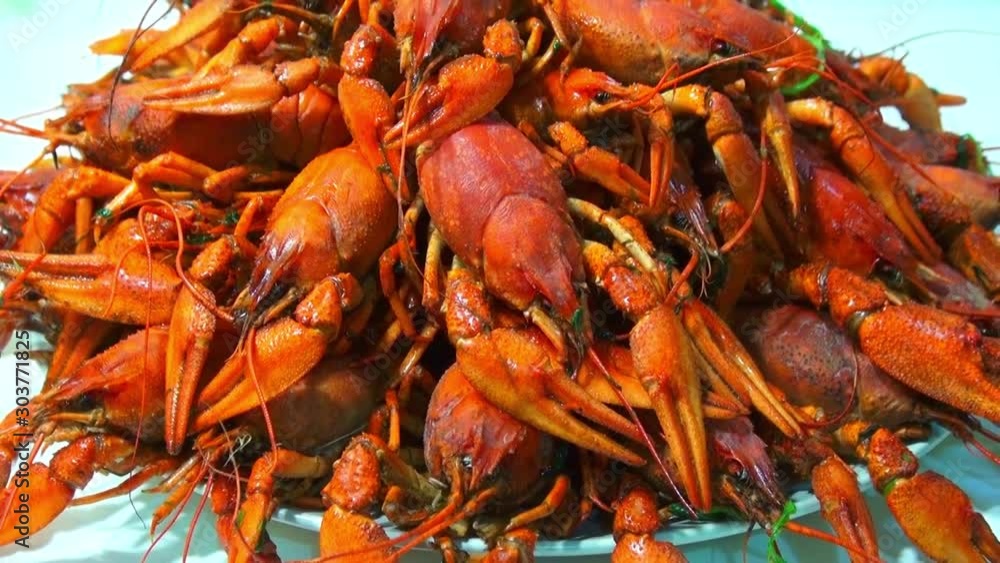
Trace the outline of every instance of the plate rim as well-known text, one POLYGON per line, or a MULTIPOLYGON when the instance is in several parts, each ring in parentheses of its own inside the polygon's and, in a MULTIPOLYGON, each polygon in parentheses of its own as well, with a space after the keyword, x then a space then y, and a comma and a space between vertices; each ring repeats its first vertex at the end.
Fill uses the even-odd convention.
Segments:
MULTIPOLYGON (((656 538, 678 546, 698 544, 745 533, 747 529, 746 522, 733 522, 675 523, 657 533, 656 538)), ((586 537, 551 540, 538 539, 535 549, 535 557, 578 557, 610 554, 616 545, 611 533, 586 537)), ((279 506, 270 519, 299 529, 318 533, 324 511, 279 506)), ((926 458, 952 434, 936 423, 931 423, 931 432, 927 439, 909 444, 910 449, 918 459, 926 458)), ((795 503, 796 510, 791 519, 797 519, 819 512, 819 499, 807 489, 790 494, 788 499, 795 503)), ((486 543, 478 538, 467 538, 454 541, 457 548, 475 554, 487 551, 486 543)), ((873 489, 873 483, 864 465, 855 463, 850 465, 857 476, 861 492, 865 494, 873 489)), ((376 520, 385 530, 390 538, 398 536, 402 531, 390 523, 383 515, 376 520)), ((435 549, 428 543, 424 543, 417 549, 426 550, 435 549)))

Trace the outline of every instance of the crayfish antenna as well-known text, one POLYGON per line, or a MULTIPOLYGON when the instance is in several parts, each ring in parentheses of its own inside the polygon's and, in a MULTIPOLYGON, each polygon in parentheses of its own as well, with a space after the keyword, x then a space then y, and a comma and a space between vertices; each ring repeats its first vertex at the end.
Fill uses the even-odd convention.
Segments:
POLYGON ((0 132, 11 134, 24 136, 41 139, 48 139, 48 134, 44 131, 24 125, 13 119, 0 118, 0 132))
POLYGON ((952 302, 947 302, 940 305, 941 309, 954 314, 967 317, 985 319, 1000 319, 1000 308, 992 304, 986 307, 980 308, 971 307, 952 302))
MULTIPOLYGON (((141 72, 163 57, 218 27, 222 21, 223 17, 232 10, 234 4, 233 0, 206 0, 198 3, 184 14, 174 28, 156 39, 140 53, 133 57, 132 48, 137 37, 133 39, 124 57, 120 72, 130 71, 134 73, 141 72)), ((150 2, 143 20, 147 17, 155 2, 150 2)))
POLYGON ((790 521, 784 524, 784 529, 802 536, 820 540, 840 547, 849 553, 855 560, 864 561, 869 561, 875 563, 881 563, 882 561, 879 557, 865 553, 857 547, 850 544, 838 537, 823 531, 812 528, 793 521, 790 521))
MULTIPOLYGON (((198 483, 206 470, 205 466, 202 466, 197 474, 198 478, 187 483, 185 488, 178 491, 183 493, 179 504, 167 524, 152 540, 149 546, 142 556, 141 563, 145 563, 148 559, 155 547, 159 542, 173 526, 179 517, 183 512, 195 490, 198 483)), ((158 514, 155 514, 153 523, 151 529, 151 533, 155 533, 155 529, 158 522, 155 518, 158 514)), ((168 501, 174 497, 173 493, 168 501)))
POLYGON ((185 539, 181 559, 182 563, 186 563, 187 557, 190 551, 191 543, 193 539, 195 529, 207 501, 212 494, 215 483, 215 474, 211 473, 206 482, 206 487, 204 493, 197 506, 191 521, 185 534, 185 539))
POLYGON ((963 441, 968 446, 972 446, 977 450, 985 457, 995 464, 1000 465, 1000 456, 984 445, 981 441, 977 440, 972 432, 965 428, 959 427, 949 427, 952 433, 963 441))
MULTIPOLYGON (((201 480, 208 474, 205 492, 203 498, 213 497, 213 510, 222 517, 222 510, 218 503, 218 498, 213 494, 217 470, 213 466, 225 453, 231 459, 235 452, 228 434, 217 435, 206 433, 196 437, 193 449, 195 453, 157 486, 147 491, 155 493, 169 493, 168 497, 154 512, 150 526, 151 542, 142 559, 144 563, 160 540, 173 526, 186 506, 201 480), (172 516, 164 529, 155 534, 159 524, 172 514, 172 516)), ((193 530, 201 511, 202 500, 190 525, 189 533, 193 530)), ((234 478, 227 482, 234 484, 236 493, 232 498, 239 498, 239 480, 234 478)), ((221 533, 222 526, 220 525, 220 541, 225 547, 229 538, 221 533)))
POLYGON ((639 419, 637 414, 626 397, 621 387, 609 372, 592 347, 588 347, 587 351, 588 355, 608 382, 641 434, 642 440, 676 496, 692 518, 697 520, 697 513, 681 492, 659 454, 655 445, 639 419))
POLYGON ((984 427, 978 419, 967 415, 954 415, 932 408, 929 413, 930 417, 947 428, 955 436, 960 439, 963 443, 976 449, 985 457, 995 464, 1000 465, 1000 455, 994 452, 975 437, 975 432, 980 434, 991 441, 1000 443, 1000 436, 984 427))

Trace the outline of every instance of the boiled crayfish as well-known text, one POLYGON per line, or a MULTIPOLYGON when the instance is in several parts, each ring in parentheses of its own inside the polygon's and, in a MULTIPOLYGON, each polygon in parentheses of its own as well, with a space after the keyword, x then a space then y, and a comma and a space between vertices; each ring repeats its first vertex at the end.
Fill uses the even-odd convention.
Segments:
POLYGON ((975 140, 944 131, 941 110, 964 99, 936 91, 897 59, 847 56, 780 3, 719 0, 339 0, 309 1, 200 0, 173 3, 181 16, 170 28, 121 33, 93 44, 96 53, 122 57, 119 72, 69 89, 62 114, 39 128, 0 119, 0 131, 46 140, 56 159, 0 174, 0 341, 23 329, 41 330, 54 344, 44 388, 27 406, 34 418, 24 429, 15 410, 0 421, 0 550, 19 538, 5 519, 21 488, 19 454, 29 439, 34 525, 46 526, 70 506, 95 502, 147 486, 166 495, 150 526, 161 534, 203 486, 202 506, 211 500, 219 542, 231 561, 279 561, 266 525, 279 504, 323 511, 317 561, 394 561, 430 541, 449 563, 469 560, 460 540, 477 535, 488 547, 476 561, 531 562, 538 543, 602 526, 615 540, 612 562, 679 563, 685 555, 658 533, 669 524, 724 515, 762 527, 773 539, 784 529, 839 546, 856 562, 881 560, 873 523, 849 462, 864 464, 909 539, 938 561, 1000 561, 1000 544, 968 496, 942 475, 922 471, 905 445, 939 424, 995 463, 1000 414, 1000 208, 997 187, 975 140), (783 468, 813 488, 833 534, 787 521, 790 491, 777 474, 783 468), (129 476, 108 491, 81 494, 97 471, 129 476), (897 106, 912 128, 899 130, 875 119, 880 106, 897 106), (36 457, 43 445, 64 442, 48 462, 36 457), (401 531, 391 538, 379 515, 401 531))

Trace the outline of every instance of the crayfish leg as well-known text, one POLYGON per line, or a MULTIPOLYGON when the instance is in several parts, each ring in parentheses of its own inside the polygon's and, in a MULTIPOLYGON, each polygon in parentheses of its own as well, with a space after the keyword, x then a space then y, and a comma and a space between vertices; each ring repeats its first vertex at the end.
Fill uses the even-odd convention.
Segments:
POLYGON ((293 451, 280 448, 275 451, 269 451, 262 455, 254 464, 246 486, 245 497, 239 509, 240 518, 233 538, 230 542, 230 561, 237 563, 244 563, 255 560, 254 553, 264 533, 265 525, 274 507, 274 481, 276 477, 299 479, 321 478, 330 472, 330 463, 324 458, 304 455, 293 451))
MULTIPOLYGON (((111 435, 95 434, 76 438, 54 455, 48 466, 41 463, 34 463, 30 465, 31 485, 31 531, 36 532, 47 526, 69 506, 76 491, 85 487, 97 471, 112 471, 116 473, 124 473, 134 468, 137 463, 142 461, 142 457, 134 457, 135 452, 134 443, 130 440, 111 435)), ((22 536, 15 529, 12 518, 13 512, 5 512, 0 533, 0 545, 8 545, 22 536)), ((5 505, 9 502, 16 505, 18 498, 16 494, 19 489, 17 479, 9 484, 0 501, 5 505)), ((131 483, 131 490, 140 486, 142 481, 136 480, 131 483)), ((170 464, 165 465, 161 469, 168 471, 170 464)))
POLYGON ((94 198, 103 199, 113 197, 128 186, 129 181, 121 176, 96 168, 84 166, 65 170, 58 173, 41 195, 35 210, 28 219, 22 231, 24 235, 17 245, 16 250, 27 252, 42 252, 56 244, 68 226, 72 224, 75 218, 77 200, 81 198, 94 198))

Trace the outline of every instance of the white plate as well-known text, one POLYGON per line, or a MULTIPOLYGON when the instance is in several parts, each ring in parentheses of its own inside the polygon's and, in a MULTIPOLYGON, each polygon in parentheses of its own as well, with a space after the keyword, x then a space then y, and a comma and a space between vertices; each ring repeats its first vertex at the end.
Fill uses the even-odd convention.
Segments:
MULTIPOLYGON (((727 522, 689 522, 673 523, 657 537, 678 545, 694 544, 746 533, 748 523, 740 521, 727 522)), ((615 545, 612 535, 606 532, 563 540, 539 540, 535 550, 536 557, 569 557, 610 554, 615 545)), ((319 531, 323 513, 319 511, 282 507, 272 516, 272 520, 315 532, 319 531)), ((793 520, 819 511, 819 500, 809 491, 797 491, 788 498, 797 506, 793 520)), ((926 455, 948 437, 949 433, 937 425, 933 425, 929 440, 910 444, 911 451, 919 458, 926 455)), ((477 538, 458 541, 458 548, 471 553, 480 553, 486 550, 484 542, 477 538)), ((854 466, 862 491, 866 492, 872 488, 871 479, 863 466, 854 466)), ((397 537, 402 532, 383 517, 378 520, 386 529, 390 537, 397 537)))

